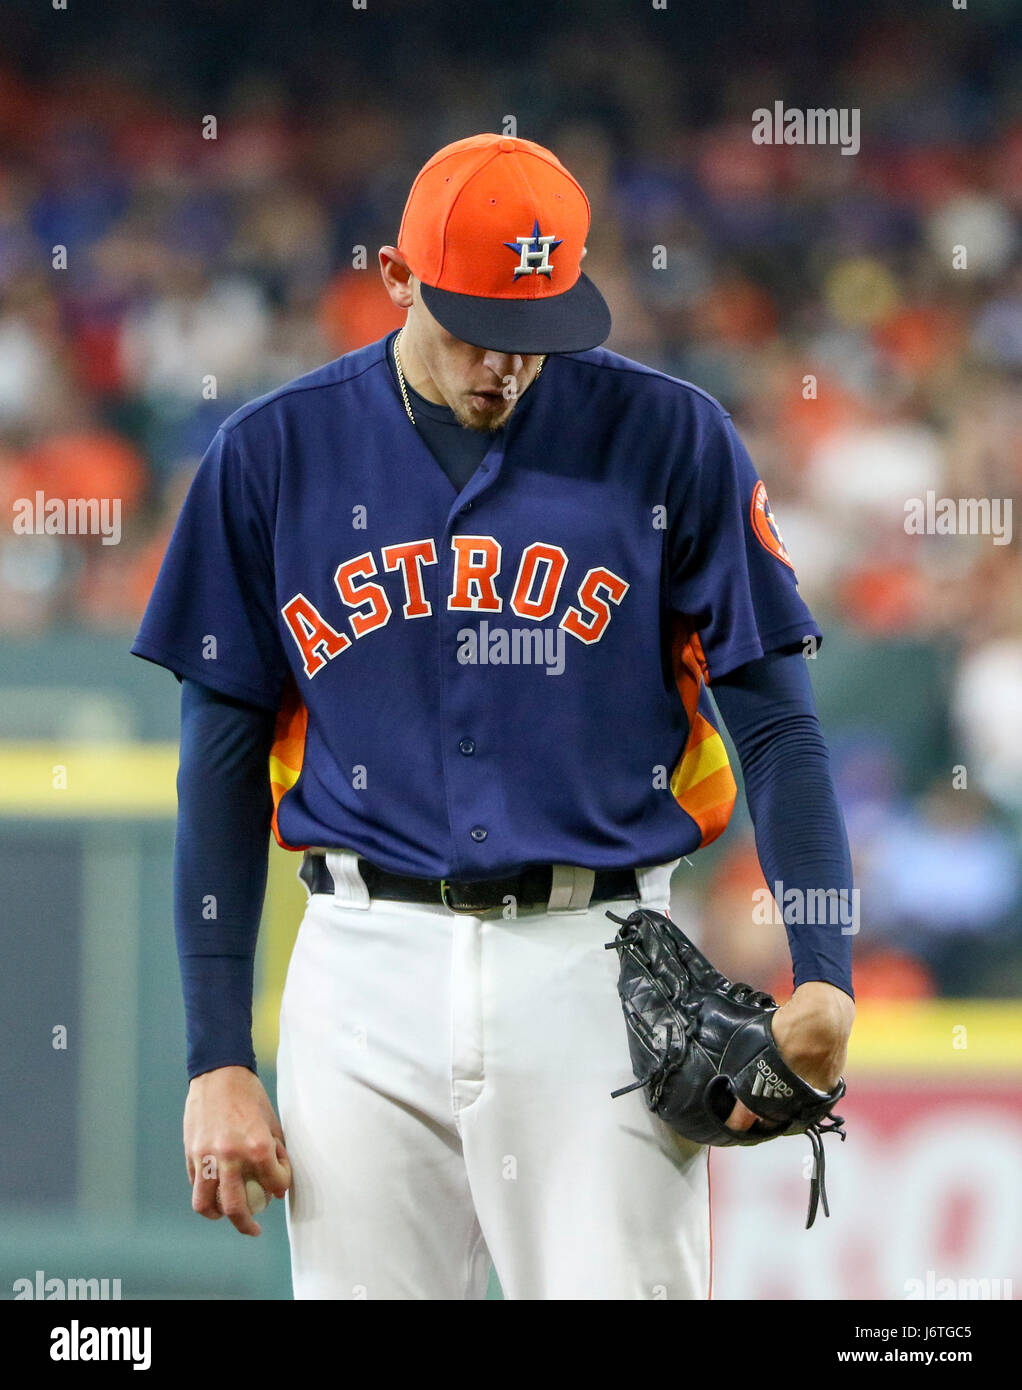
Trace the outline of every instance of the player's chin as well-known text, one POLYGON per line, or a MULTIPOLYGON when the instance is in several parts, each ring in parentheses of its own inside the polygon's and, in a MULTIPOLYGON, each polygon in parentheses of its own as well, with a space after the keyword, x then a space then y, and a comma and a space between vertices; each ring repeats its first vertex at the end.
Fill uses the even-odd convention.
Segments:
POLYGON ((457 414, 464 427, 482 432, 491 432, 500 428, 508 419, 514 408, 515 402, 507 400, 502 394, 487 396, 473 394, 466 396, 463 409, 457 414))

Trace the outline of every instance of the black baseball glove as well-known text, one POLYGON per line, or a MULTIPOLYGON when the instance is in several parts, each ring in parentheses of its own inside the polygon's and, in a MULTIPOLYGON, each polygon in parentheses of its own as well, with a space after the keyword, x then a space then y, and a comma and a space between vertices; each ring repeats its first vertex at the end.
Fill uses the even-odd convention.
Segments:
POLYGON ((783 1060, 772 1033, 772 1016, 778 1006, 772 997, 745 984, 733 983, 717 971, 680 929, 661 913, 640 908, 624 919, 608 911, 607 916, 620 925, 616 937, 606 948, 618 950, 620 962, 618 986, 627 1027, 632 1065, 637 1082, 612 1093, 616 1097, 644 1085, 648 1106, 682 1136, 698 1143, 721 1146, 758 1144, 785 1135, 808 1134, 814 1157, 807 1224, 811 1228, 820 1202, 829 1217, 825 1186, 825 1158, 821 1134, 836 1131, 844 1141, 843 1119, 830 1113, 846 1091, 843 1079, 828 1095, 816 1090, 793 1073, 783 1060), (729 1129, 725 1123, 737 1099, 761 1117, 746 1132, 729 1129))

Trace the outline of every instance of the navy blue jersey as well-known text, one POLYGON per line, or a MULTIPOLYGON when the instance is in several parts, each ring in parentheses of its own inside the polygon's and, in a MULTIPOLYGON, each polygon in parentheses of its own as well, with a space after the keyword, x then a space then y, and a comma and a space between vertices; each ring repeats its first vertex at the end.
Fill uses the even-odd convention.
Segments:
POLYGON ((330 363, 245 406, 224 422, 198 468, 132 651, 183 676, 277 713, 277 739, 270 762, 276 838, 287 848, 345 847, 396 873, 467 880, 500 876, 531 864, 564 863, 599 869, 666 863, 716 838, 728 821, 736 790, 705 683, 765 653, 821 635, 804 601, 755 469, 722 406, 695 387, 602 349, 549 358, 465 487, 458 493, 409 421, 392 382, 382 340, 330 363))

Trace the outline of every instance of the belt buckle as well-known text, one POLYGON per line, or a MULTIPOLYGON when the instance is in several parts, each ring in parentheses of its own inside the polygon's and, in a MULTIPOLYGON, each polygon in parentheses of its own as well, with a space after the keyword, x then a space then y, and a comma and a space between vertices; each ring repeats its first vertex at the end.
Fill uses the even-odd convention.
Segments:
POLYGON ((440 881, 440 893, 442 904, 455 914, 464 915, 478 915, 481 911, 488 910, 481 906, 460 906, 450 900, 451 885, 449 880, 443 877, 440 881))

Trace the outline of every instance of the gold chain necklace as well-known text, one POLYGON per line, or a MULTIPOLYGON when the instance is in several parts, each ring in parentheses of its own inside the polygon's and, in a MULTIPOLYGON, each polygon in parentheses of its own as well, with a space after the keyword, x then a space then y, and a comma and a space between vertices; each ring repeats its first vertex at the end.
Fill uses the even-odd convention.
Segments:
MULTIPOLYGON (((415 418, 411 407, 402 366, 399 344, 404 331, 402 328, 394 339, 393 347, 395 364, 403 403, 408 417, 412 424, 415 425, 415 418)), ((541 359, 533 381, 537 380, 543 369, 546 359, 545 354, 541 359)))

